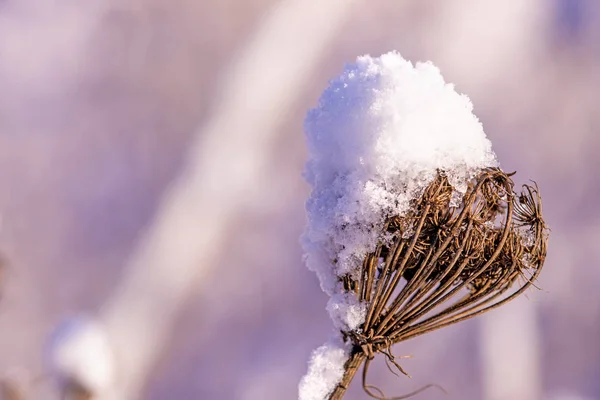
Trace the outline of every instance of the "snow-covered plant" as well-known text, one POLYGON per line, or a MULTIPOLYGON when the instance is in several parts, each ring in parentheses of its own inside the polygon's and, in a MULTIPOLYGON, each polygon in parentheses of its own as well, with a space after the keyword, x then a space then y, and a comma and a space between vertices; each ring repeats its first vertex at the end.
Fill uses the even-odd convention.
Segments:
MULTIPOLYGON (((547 238, 537 186, 525 186, 522 194, 514 193, 511 175, 501 170, 488 140, 468 98, 456 92, 453 85, 445 83, 440 71, 432 63, 410 63, 393 51, 378 58, 363 56, 347 66, 339 78, 331 81, 315 108, 308 113, 305 124, 309 155, 304 176, 313 189, 307 204, 308 223, 303 239, 307 267, 317 273, 323 289, 330 297, 327 308, 338 333, 314 352, 306 375, 299 385, 299 399, 304 400, 341 399, 360 365, 366 369, 376 353, 381 353, 402 372, 391 351, 391 345, 480 314, 514 298, 532 285, 540 272, 545 258, 547 238)), ((363 379, 363 388, 373 398, 385 398, 381 391, 366 384, 363 379)))

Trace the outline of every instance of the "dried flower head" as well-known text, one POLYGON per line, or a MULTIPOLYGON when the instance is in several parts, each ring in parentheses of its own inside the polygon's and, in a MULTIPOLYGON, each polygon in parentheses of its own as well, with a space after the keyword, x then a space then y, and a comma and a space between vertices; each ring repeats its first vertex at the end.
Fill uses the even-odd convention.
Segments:
MULTIPOLYGON (((451 206, 452 187, 442 171, 421 196, 413 201, 409 214, 390 217, 385 227, 388 240, 380 243, 375 251, 365 257, 360 279, 356 280, 349 277, 342 279, 345 290, 355 293, 368 307, 366 320, 359 329, 342 332, 353 344, 350 362, 358 366, 352 370, 347 370, 346 375, 331 395, 329 399, 339 399, 359 365, 366 359, 365 370, 376 353, 381 353, 402 372, 390 350, 391 345, 470 318, 497 307, 513 299, 532 285, 541 271, 546 255, 547 229, 541 214, 541 200, 537 186, 525 185, 522 193, 515 194, 510 176, 499 169, 491 168, 485 170, 471 182, 460 204, 451 206)), ((364 390, 374 398, 384 398, 381 391, 372 388, 363 381, 364 390)))
MULTIPOLYGON (((537 186, 525 186, 522 193, 515 194, 511 175, 502 171, 469 99, 445 82, 439 70, 430 62, 413 64, 393 52, 375 58, 365 55, 346 67, 339 77, 331 81, 315 108, 309 111, 305 123, 308 148, 308 160, 304 175, 312 190, 307 206, 308 223, 303 239, 307 266, 319 276, 322 288, 330 297, 327 309, 339 334, 314 352, 308 370, 299 387, 300 400, 340 399, 360 364, 365 364, 365 373, 374 354, 381 353, 390 364, 403 371, 391 352, 392 345, 488 311, 516 297, 535 282, 545 259, 547 238, 537 186)), ((382 391, 362 383, 372 397, 385 398, 382 391)))

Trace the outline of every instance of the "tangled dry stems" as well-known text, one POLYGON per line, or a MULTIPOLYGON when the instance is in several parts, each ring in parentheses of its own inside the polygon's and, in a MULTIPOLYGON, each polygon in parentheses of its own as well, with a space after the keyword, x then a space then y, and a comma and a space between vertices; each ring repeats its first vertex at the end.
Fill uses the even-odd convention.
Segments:
POLYGON ((391 352, 392 345, 476 316, 500 306, 517 297, 533 284, 540 273, 546 256, 548 233, 542 215, 541 199, 537 186, 524 185, 521 194, 515 193, 511 176, 496 168, 485 170, 471 182, 460 204, 452 204, 453 188, 442 171, 413 204, 408 214, 402 217, 392 216, 386 223, 384 236, 392 238, 379 244, 374 252, 365 256, 360 279, 342 278, 345 290, 355 293, 368 309, 366 319, 360 330, 343 332, 343 336, 354 344, 350 359, 346 362, 344 379, 330 395, 329 400, 341 399, 358 369, 364 362, 363 377, 363 389, 374 399, 404 399, 426 389, 429 385, 404 396, 389 398, 379 389, 366 383, 369 365, 375 354, 383 354, 388 365, 407 375, 391 352))

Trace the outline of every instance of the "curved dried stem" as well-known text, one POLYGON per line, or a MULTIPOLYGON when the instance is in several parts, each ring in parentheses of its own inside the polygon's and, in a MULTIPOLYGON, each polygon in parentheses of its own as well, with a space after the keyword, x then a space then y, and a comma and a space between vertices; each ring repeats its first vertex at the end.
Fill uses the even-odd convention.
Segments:
POLYGON ((329 400, 338 400, 342 399, 352 380, 360 367, 365 360, 367 356, 363 353, 358 351, 353 353, 345 365, 345 372, 341 382, 337 385, 334 391, 329 395, 329 400))

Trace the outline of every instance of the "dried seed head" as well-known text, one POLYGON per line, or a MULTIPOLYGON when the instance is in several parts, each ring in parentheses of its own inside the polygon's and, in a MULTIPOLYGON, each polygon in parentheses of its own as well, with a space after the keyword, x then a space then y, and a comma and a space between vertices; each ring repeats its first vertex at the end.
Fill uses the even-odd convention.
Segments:
MULTIPOLYGON (((357 355, 368 359, 378 352, 384 353, 391 365, 396 365, 388 348, 392 344, 468 318, 496 306, 520 293, 535 280, 545 256, 546 236, 536 187, 526 187, 522 195, 515 194, 510 176, 497 168, 499 164, 468 97, 457 92, 452 84, 446 83, 439 70, 431 63, 412 64, 394 51, 376 58, 365 56, 346 66, 341 75, 332 81, 304 122, 309 156, 304 175, 312 190, 306 206, 308 222, 302 241, 307 267, 317 273, 322 289, 331 297, 327 308, 335 326, 349 342, 342 349, 348 356, 348 372, 354 369, 357 355)), ((312 387, 324 387, 314 374, 300 384, 300 397, 304 400, 324 399, 312 387)), ((339 399, 353 373, 344 374, 343 383, 327 378, 325 387, 333 390, 330 399, 339 399)), ((371 392, 377 399, 385 396, 371 392)))
POLYGON ((522 194, 515 194, 510 176, 497 168, 488 168, 469 183, 469 187, 460 204, 452 205, 453 189, 444 173, 440 171, 435 179, 425 190, 423 195, 413 201, 410 211, 404 216, 390 216, 385 233, 393 238, 388 242, 380 244, 377 250, 366 256, 360 280, 345 277, 344 287, 358 295, 361 302, 369 304, 365 323, 355 332, 344 332, 347 337, 354 337, 357 347, 376 337, 396 343, 466 319, 498 306, 520 294, 535 281, 542 268, 546 253, 547 230, 541 214, 541 201, 537 187, 525 186, 522 194), (381 256, 385 261, 377 268, 372 267, 381 256))

